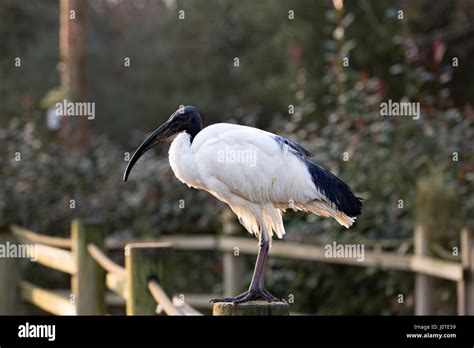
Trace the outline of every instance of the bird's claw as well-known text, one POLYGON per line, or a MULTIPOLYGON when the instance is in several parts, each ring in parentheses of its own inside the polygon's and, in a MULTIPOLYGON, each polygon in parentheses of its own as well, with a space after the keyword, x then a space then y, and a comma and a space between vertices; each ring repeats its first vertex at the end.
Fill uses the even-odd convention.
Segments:
POLYGON ((260 299, 266 300, 268 302, 275 302, 280 300, 274 296, 268 291, 264 288, 258 288, 252 289, 252 288, 239 295, 232 297, 224 297, 211 299, 210 302, 211 303, 230 302, 234 304, 239 304, 260 299))

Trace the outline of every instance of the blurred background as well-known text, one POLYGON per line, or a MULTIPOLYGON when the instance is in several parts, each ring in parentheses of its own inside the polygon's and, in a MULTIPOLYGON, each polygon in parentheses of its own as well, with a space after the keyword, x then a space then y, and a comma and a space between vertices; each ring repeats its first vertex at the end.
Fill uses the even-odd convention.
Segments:
MULTIPOLYGON (((354 227, 347 231, 332 220, 290 212, 285 215, 286 239, 319 243, 373 241, 388 251, 413 252, 413 229, 418 222, 428 226, 433 244, 430 252, 439 258, 459 259, 452 251, 459 243, 459 229, 474 225, 474 87, 474 1, 405 1, 213 0, 209 1, 175 0, 109 0, 72 1, 75 19, 67 25, 69 13, 60 1, 0 0, 0 219, 3 224, 16 224, 57 236, 68 235, 70 220, 76 217, 99 219, 106 223, 109 236, 127 239, 151 238, 168 234, 220 234, 226 206, 206 193, 190 189, 175 179, 167 160, 168 144, 158 147, 136 164, 132 181, 121 182, 128 155, 151 132, 182 104, 197 106, 206 125, 218 122, 237 123, 262 128, 288 137, 312 151, 315 161, 346 181, 364 201, 363 212, 354 227), (56 102, 66 99, 95 102, 95 119, 58 117, 50 113, 56 102), (380 116, 380 104, 388 99, 421 103, 421 118, 380 116)), ((278 296, 295 295, 295 311, 318 314, 412 314, 414 281, 411 273, 270 258, 269 289, 278 296), (404 303, 397 301, 398 294, 404 294, 404 303)), ((176 264, 176 287, 182 291, 221 293, 221 255, 216 252, 181 253, 176 264)), ((437 279, 434 294, 437 315, 456 313, 455 284, 437 279)), ((255 256, 246 256, 247 270, 242 286, 249 282, 255 256)), ((238 235, 252 237, 239 225, 238 235)), ((31 272, 31 278, 42 278, 41 272, 31 272)), ((61 283, 60 275, 49 282, 61 283)))

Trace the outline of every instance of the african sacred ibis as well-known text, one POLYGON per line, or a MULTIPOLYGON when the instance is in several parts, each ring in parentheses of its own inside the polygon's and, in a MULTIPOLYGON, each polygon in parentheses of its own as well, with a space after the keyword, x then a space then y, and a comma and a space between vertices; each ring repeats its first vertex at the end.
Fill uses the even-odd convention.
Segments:
POLYGON ((124 173, 124 181, 126 181, 133 166, 144 153, 163 140, 177 134, 170 147, 169 154, 170 165, 177 178, 190 187, 207 191, 218 199, 228 204, 244 227, 260 241, 256 263, 249 290, 238 296, 212 299, 211 302, 228 302, 241 303, 257 299, 278 300, 264 288, 264 273, 266 260, 273 234, 281 238, 285 233, 281 214, 288 208, 333 218, 348 229, 360 214, 362 205, 360 198, 356 197, 345 183, 331 173, 310 160, 310 153, 301 146, 283 137, 253 127, 222 123, 211 125, 203 129, 201 117, 197 110, 190 105, 179 109, 162 125, 146 138, 133 155, 124 173))

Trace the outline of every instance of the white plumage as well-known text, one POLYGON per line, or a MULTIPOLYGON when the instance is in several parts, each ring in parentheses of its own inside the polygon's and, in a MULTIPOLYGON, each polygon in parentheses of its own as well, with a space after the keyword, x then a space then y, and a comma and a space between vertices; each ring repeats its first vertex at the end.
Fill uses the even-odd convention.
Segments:
POLYGON ((162 140, 178 134, 172 143, 169 152, 169 159, 172 170, 178 179, 189 186, 207 191, 220 200, 228 204, 245 228, 259 239, 259 250, 256 264, 249 290, 238 296, 213 299, 214 302, 230 301, 234 303, 240 303, 262 298, 272 302, 277 299, 264 288, 264 272, 268 251, 274 233, 281 239, 285 233, 282 217, 282 213, 288 208, 304 211, 309 211, 317 215, 332 217, 342 225, 348 228, 352 225, 361 211, 361 200, 355 196, 347 185, 328 171, 311 161, 309 152, 299 145, 286 138, 255 128, 231 124, 221 123, 202 128, 201 116, 193 106, 186 106, 172 114, 168 121, 153 132, 136 150, 124 174, 125 182, 133 166, 142 155, 162 140))
POLYGON ((220 123, 203 128, 191 143, 191 136, 185 132, 179 134, 172 143, 169 152, 170 165, 177 178, 188 186, 205 190, 229 205, 246 229, 258 237, 260 228, 263 224, 271 239, 274 232, 281 239, 285 233, 282 217, 282 212, 289 208, 296 210, 311 211, 318 215, 331 216, 344 226, 350 227, 356 218, 337 211, 326 196, 316 188, 306 165, 290 146, 284 143, 282 147, 275 139, 276 135, 256 128, 232 124, 220 123))

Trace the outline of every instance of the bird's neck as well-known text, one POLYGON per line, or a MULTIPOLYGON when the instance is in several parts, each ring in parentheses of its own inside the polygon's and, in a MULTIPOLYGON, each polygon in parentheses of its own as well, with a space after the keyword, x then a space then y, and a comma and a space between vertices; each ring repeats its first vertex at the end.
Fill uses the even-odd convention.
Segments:
POLYGON ((191 150, 191 136, 186 132, 182 132, 172 141, 169 151, 169 161, 172 169, 176 177, 182 182, 192 187, 199 188, 201 183, 197 175, 199 172, 195 158, 191 150))
POLYGON ((190 135, 190 142, 192 143, 194 139, 195 136, 202 130, 202 126, 199 124, 192 124, 185 128, 185 132, 190 135))

